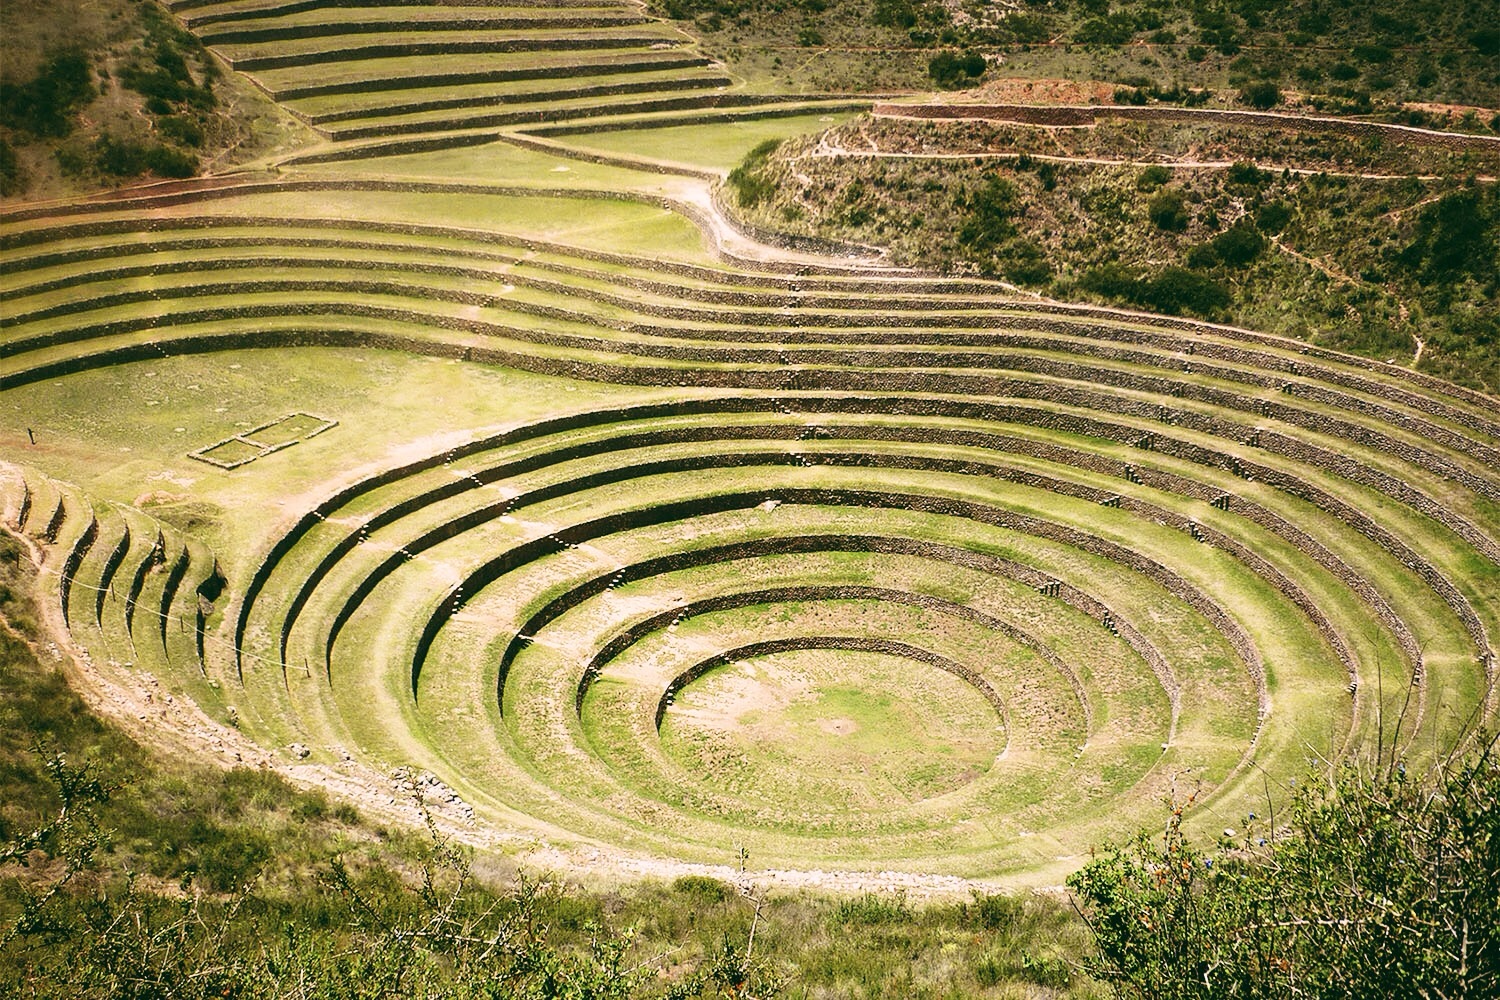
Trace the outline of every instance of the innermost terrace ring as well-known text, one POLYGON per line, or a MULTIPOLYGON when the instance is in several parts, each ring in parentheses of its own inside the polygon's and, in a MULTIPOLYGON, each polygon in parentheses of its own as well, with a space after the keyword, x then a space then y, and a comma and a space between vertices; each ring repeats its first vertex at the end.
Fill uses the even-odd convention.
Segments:
POLYGON ((663 752, 690 773, 716 773, 738 799, 770 804, 805 800, 812 794, 831 812, 886 810, 940 797, 983 777, 1008 751, 1009 731, 1000 697, 987 682, 965 666, 909 644, 855 636, 800 636, 756 643, 726 651, 685 671, 672 682, 672 705, 663 705, 658 730, 663 752))

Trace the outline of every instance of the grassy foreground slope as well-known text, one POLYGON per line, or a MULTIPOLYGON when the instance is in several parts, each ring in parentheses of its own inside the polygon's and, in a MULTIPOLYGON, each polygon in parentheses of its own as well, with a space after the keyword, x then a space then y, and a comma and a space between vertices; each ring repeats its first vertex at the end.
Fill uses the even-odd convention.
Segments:
MULTIPOLYGON (((719 893, 726 925, 746 915, 716 884, 739 880, 772 901, 801 888, 943 894, 1058 883, 1094 849, 1155 819, 1163 799, 1195 794, 1192 830, 1238 828, 1312 761, 1397 753, 1418 765, 1470 744, 1495 719, 1500 602, 1500 433, 1488 336, 1495 275, 1479 252, 1452 259, 1454 225, 1484 250, 1494 197, 1484 161, 1432 150, 1175 128, 941 126, 846 117, 856 103, 740 81, 718 96, 718 72, 672 29, 624 8, 361 8, 179 3, 196 36, 324 133, 325 141, 257 169, 86 199, 9 206, 0 220, 4 520, 40 565, 38 600, 82 676, 179 747, 228 763, 235 754, 398 823, 395 783, 417 780, 441 828, 491 855, 591 874, 688 877, 684 895, 719 893), (561 75, 554 55, 587 51, 590 73, 629 76, 636 90, 561 75)), ((1010 966, 984 952, 982 905, 920 914, 881 897, 809 922, 863 946, 890 936, 963 954, 907 992, 1074 988, 1060 954, 1009 942, 1010 966)), ((849 995, 835 943, 801 971, 809 994, 849 995)))

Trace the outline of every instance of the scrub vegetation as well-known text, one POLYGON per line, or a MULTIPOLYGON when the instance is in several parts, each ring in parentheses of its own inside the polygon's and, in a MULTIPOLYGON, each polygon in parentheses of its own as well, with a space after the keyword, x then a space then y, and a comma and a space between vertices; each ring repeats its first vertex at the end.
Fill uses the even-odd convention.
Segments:
POLYGON ((1107 122, 1085 129, 859 119, 815 138, 796 140, 740 169, 740 184, 775 193, 744 205, 755 220, 801 233, 889 246, 900 264, 995 276, 1063 300, 1084 299, 1227 322, 1383 359, 1412 359, 1421 343, 1421 368, 1493 392, 1499 385, 1500 201, 1494 184, 1472 179, 1500 170, 1500 154, 1400 148, 1398 143, 1298 134, 1293 130, 1107 122))

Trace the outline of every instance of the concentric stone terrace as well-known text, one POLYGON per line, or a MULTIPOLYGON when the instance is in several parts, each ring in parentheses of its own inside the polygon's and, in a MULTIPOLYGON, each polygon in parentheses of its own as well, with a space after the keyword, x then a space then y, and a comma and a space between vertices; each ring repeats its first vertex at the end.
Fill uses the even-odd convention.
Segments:
MULTIPOLYGON (((1494 641, 1500 619, 1500 428, 1494 400, 1417 373, 1234 329, 1018 300, 989 284, 852 268, 675 261, 565 244, 444 218, 502 219, 516 192, 476 186, 287 180, 10 217, 4 236, 6 386, 34 388, 145 359, 209 364, 218 352, 313 346, 419 353, 637 389, 626 403, 566 405, 331 481, 257 534, 253 551, 214 558, 124 509, 101 518, 68 511, 67 490, 33 474, 11 489, 11 518, 56 549, 65 615, 82 647, 109 651, 160 628, 144 665, 193 688, 268 746, 304 743, 322 760, 422 766, 456 789, 484 821, 686 860, 715 861, 742 844, 763 864, 897 868, 986 876, 1046 866, 1143 822, 1173 788, 1200 787, 1210 815, 1229 815, 1308 759, 1377 744, 1423 754, 1454 746, 1496 717, 1494 641), (364 213, 365 198, 402 197, 410 222, 364 213), (105 598, 129 576, 132 602, 111 616, 105 598)), ((210 476, 262 476, 274 458, 210 476)))
POLYGON ((377 155, 396 149, 460 145, 492 139, 500 129, 520 126, 579 127, 602 120, 615 124, 655 117, 777 114, 820 98, 747 93, 697 49, 692 40, 667 23, 646 15, 641 4, 609 0, 547 0, 526 2, 369 0, 266 2, 262 0, 174 0, 166 4, 203 43, 338 147, 304 154, 311 161, 377 155))

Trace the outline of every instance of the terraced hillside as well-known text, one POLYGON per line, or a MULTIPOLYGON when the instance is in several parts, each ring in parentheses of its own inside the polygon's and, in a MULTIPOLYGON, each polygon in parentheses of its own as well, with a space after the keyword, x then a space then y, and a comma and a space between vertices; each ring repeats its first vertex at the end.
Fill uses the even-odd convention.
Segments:
POLYGON ((692 40, 666 22, 647 16, 639 4, 604 0, 548 0, 538 3, 344 3, 178 0, 167 5, 204 44, 333 142, 388 148, 396 140, 450 143, 491 139, 500 127, 735 108, 774 112, 786 98, 747 93, 697 49, 692 40))
MULTIPOLYGON (((724 864, 743 846, 758 866, 1053 880, 1096 844, 1147 823, 1165 796, 1200 789, 1199 823, 1233 825, 1308 761, 1370 750, 1430 758, 1495 722, 1500 598, 1500 409, 1492 398, 1415 371, 1236 328, 1038 300, 998 283, 897 270, 854 247, 770 245, 727 224, 711 192, 723 169, 770 134, 822 128, 828 106, 809 116, 629 129, 386 155, 8 211, 0 229, 4 305, 6 520, 45 550, 60 626, 108 677, 151 677, 286 760, 289 773, 372 797, 394 767, 430 771, 475 839, 724 864)), ((662 29, 620 7, 378 9, 247 4, 177 7, 206 41, 274 91, 295 79, 381 83, 337 93, 280 96, 353 132, 375 118, 415 134, 481 128, 510 82, 384 86, 425 42, 385 40, 392 26, 487 53, 546 52, 556 38, 629 39, 649 54, 662 29)), ((584 99, 603 117, 657 99, 599 91, 584 99)), ((692 91, 703 69, 640 74, 692 91)))

